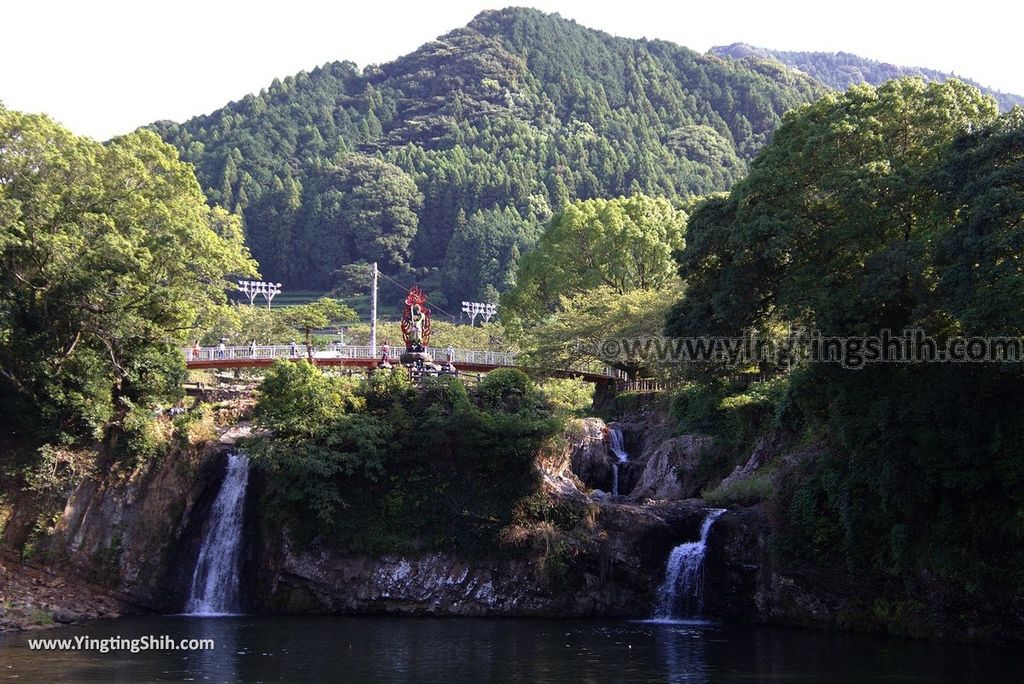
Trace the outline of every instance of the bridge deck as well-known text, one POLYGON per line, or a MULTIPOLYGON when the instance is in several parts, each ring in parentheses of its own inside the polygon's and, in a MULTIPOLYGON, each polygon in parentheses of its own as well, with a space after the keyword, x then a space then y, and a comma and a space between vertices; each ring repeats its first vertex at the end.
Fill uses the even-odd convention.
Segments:
MULTIPOLYGON (((254 353, 253 347, 227 347, 223 349, 207 347, 185 350, 187 369, 224 369, 269 367, 277 358, 295 361, 310 358, 305 345, 298 345, 294 348, 288 346, 257 346, 254 353)), ((314 351, 311 361, 318 366, 372 369, 377 367, 381 357, 370 354, 370 348, 366 346, 338 346, 331 350, 314 351)), ((514 354, 506 352, 454 350, 453 363, 461 373, 485 373, 498 368, 517 367, 514 354)), ((580 377, 588 382, 603 384, 617 380, 619 375, 615 370, 600 364, 584 364, 579 367, 556 371, 551 374, 557 377, 580 377)), ((447 351, 428 347, 427 351, 438 364, 447 362, 447 351)), ((391 355, 390 361, 397 364, 397 358, 391 355)))

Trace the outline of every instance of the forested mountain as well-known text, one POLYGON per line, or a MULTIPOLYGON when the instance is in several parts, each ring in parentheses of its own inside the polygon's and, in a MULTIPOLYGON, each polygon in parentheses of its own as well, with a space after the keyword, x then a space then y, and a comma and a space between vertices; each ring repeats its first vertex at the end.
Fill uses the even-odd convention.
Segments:
POLYGON ((193 163, 210 201, 243 214, 248 242, 265 275, 292 288, 329 288, 338 284, 338 267, 360 260, 378 260, 385 271, 426 282, 435 301, 481 298, 508 286, 518 255, 531 247, 544 220, 572 199, 646 193, 675 199, 725 189, 746 173, 748 162, 770 138, 784 112, 823 93, 822 85, 775 62, 726 60, 665 42, 618 38, 539 11, 515 8, 481 13, 472 22, 393 62, 360 70, 351 62, 336 62, 274 82, 265 90, 185 123, 159 122, 151 126, 193 163))
POLYGON ((951 78, 957 78, 976 87, 983 93, 994 97, 1002 110, 1006 111, 1017 105, 1024 105, 1024 96, 996 91, 985 87, 968 78, 927 68, 898 66, 869 59, 848 53, 781 51, 758 47, 743 43, 735 43, 730 45, 712 47, 711 54, 739 60, 749 59, 753 61, 764 60, 777 61, 801 71, 830 87, 841 90, 863 82, 873 85, 879 85, 889 80, 909 76, 919 76, 928 81, 943 82, 951 78))

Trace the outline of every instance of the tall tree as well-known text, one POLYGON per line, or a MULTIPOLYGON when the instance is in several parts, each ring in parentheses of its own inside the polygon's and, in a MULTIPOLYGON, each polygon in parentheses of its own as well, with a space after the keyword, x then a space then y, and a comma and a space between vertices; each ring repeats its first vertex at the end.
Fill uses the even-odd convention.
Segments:
POLYGON ((410 176, 396 166, 377 158, 360 155, 352 155, 343 162, 332 184, 341 194, 339 203, 338 218, 352 242, 354 254, 367 261, 377 261, 386 266, 396 267, 408 262, 410 244, 415 236, 418 224, 417 211, 422 203, 422 196, 410 176))
POLYGON ((520 253, 532 247, 536 239, 536 225, 524 219, 512 208, 505 209, 477 212, 457 223, 449 245, 443 269, 442 287, 450 302, 471 301, 487 301, 484 295, 488 287, 500 292, 506 291, 513 283, 520 253))
POLYGON ((0 108, 0 393, 36 413, 45 430, 63 432, 68 438, 91 437, 118 417, 126 405, 175 394, 184 365, 178 346, 190 337, 199 318, 224 302, 230 275, 255 275, 256 267, 242 243, 237 217, 208 206, 189 165, 180 161, 177 152, 151 132, 141 131, 114 139, 105 145, 75 135, 45 117, 0 108))
POLYGON ((672 254, 683 246, 686 215, 665 199, 635 195, 627 198, 576 201, 553 218, 534 250, 523 257, 516 278, 516 286, 505 300, 505 305, 515 313, 526 316, 557 308, 560 297, 576 295, 602 286, 619 295, 635 290, 660 289, 675 278, 672 254))
POLYGON ((818 328, 829 334, 869 334, 885 327, 898 330, 910 322, 932 275, 919 267, 923 252, 928 249, 937 227, 931 216, 937 192, 927 180, 937 160, 960 131, 991 122, 998 115, 994 101, 956 80, 940 84, 905 78, 876 88, 858 85, 841 95, 829 95, 794 112, 777 132, 773 142, 752 165, 750 176, 734 188, 728 200, 716 199, 696 212, 687 238, 693 247, 680 252, 680 274, 688 283, 690 296, 682 301, 669 322, 668 332, 682 335, 721 330, 723 325, 763 327, 776 320, 818 328))

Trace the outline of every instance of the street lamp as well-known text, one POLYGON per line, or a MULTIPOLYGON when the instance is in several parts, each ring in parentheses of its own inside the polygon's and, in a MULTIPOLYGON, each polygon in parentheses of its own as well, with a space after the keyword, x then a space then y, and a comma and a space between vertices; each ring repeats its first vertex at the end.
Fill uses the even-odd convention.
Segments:
POLYGON ((496 314, 497 304, 491 303, 485 303, 462 301, 462 311, 470 316, 470 325, 474 325, 476 316, 482 315, 486 323, 490 322, 491 318, 496 314))
POLYGON ((282 284, 269 282, 243 280, 238 282, 238 289, 249 298, 250 306, 253 306, 255 297, 262 294, 267 302, 268 308, 271 308, 271 302, 275 295, 281 293, 282 284))

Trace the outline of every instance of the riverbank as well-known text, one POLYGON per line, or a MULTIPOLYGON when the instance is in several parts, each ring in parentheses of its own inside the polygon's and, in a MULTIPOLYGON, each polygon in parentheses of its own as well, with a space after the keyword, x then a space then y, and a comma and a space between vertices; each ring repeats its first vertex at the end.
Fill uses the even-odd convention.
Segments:
POLYGON ((108 591, 77 578, 68 577, 53 570, 24 563, 7 555, 0 555, 0 632, 42 629, 62 625, 76 625, 88 620, 114 618, 137 611, 128 603, 111 595, 108 591))

